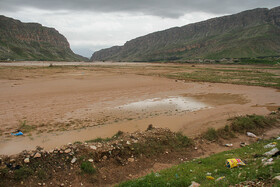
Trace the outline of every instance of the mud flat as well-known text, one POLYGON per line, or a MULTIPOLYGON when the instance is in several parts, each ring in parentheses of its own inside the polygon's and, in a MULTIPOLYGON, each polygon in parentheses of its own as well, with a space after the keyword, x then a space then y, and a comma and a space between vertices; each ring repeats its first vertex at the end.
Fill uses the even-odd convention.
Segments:
POLYGON ((70 64, 71 66, 49 68, 45 63, 43 68, 39 65, 25 62, 23 67, 9 67, 0 65, 3 73, 0 77, 0 131, 0 154, 14 154, 26 149, 33 149, 37 146, 41 146, 48 150, 72 142, 111 136, 118 131, 133 132, 137 130, 145 130, 150 123, 157 127, 169 128, 173 131, 181 131, 188 136, 194 137, 210 127, 218 128, 224 126, 228 118, 240 115, 251 114, 267 114, 276 109, 280 106, 280 92, 272 88, 215 83, 191 82, 177 81, 157 76, 145 76, 150 73, 168 71, 169 65, 163 64, 156 64, 154 68, 145 70, 145 75, 142 75, 143 68, 152 65, 139 63, 135 64, 119 63, 121 64, 110 63, 104 65, 100 64, 80 66, 81 64, 70 64), (15 129, 29 127, 24 136, 18 137, 13 137, 9 134, 15 129), (129 69, 123 68, 129 65, 129 69))

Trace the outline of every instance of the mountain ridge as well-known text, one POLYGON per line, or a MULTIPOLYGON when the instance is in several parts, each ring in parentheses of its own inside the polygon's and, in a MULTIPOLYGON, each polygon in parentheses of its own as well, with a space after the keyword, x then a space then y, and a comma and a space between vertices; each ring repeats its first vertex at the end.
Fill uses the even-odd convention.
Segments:
POLYGON ((76 54, 70 49, 70 45, 66 38, 55 29, 53 28, 45 27, 38 23, 24 23, 18 20, 1 15, 0 16, 0 60, 41 60, 64 61, 82 61, 87 60, 86 58, 76 54))
POLYGON ((181 27, 174 27, 169 29, 148 34, 128 41, 122 46, 115 46, 95 52, 91 57, 91 61, 156 61, 177 60, 196 59, 200 58, 205 59, 238 58, 280 55, 280 7, 276 7, 271 9, 264 8, 260 8, 244 11, 236 14, 224 16, 186 25, 181 27), (264 45, 264 47, 259 46, 264 45))

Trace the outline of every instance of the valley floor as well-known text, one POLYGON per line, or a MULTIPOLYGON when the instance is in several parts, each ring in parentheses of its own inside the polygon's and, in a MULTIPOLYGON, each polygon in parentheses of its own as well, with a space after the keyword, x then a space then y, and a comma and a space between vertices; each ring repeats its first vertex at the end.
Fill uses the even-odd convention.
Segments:
POLYGON ((70 142, 83 141, 99 137, 110 137, 118 131, 132 132, 146 129, 149 124, 158 127, 168 128, 173 131, 180 131, 190 137, 194 137, 211 127, 218 128, 227 124, 227 119, 236 116, 250 114, 258 114, 265 115, 277 109, 280 105, 280 93, 277 88, 280 72, 279 67, 265 66, 215 65, 169 64, 134 63, 72 63, 52 62, 51 67, 49 62, 40 63, 36 62, 24 62, 22 63, 0 63, 0 141, 0 154, 14 154, 26 149, 33 149, 37 146, 41 146, 48 150, 64 145, 70 142), (270 81, 266 81, 266 86, 277 87, 275 88, 241 85, 236 85, 242 81, 250 85, 259 84, 270 77, 270 81), (22 130, 25 136, 14 137, 9 134, 18 129, 22 130), (230 82, 239 75, 239 82, 230 82), (222 77, 231 77, 226 83, 222 77), (216 84, 213 78, 215 74, 216 79, 216 84), (244 77, 244 73, 249 74, 244 77))

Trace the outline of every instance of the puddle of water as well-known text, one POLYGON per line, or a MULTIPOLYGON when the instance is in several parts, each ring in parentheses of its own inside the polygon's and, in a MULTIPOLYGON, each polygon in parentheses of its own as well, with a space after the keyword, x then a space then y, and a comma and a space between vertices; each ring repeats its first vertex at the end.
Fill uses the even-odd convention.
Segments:
POLYGON ((207 107, 209 106, 203 103, 187 97, 170 97, 168 98, 163 99, 157 98, 149 99, 137 102, 135 102, 116 107, 117 108, 121 110, 128 110, 133 111, 138 110, 143 111, 141 110, 158 111, 170 110, 183 111, 196 111, 207 107))

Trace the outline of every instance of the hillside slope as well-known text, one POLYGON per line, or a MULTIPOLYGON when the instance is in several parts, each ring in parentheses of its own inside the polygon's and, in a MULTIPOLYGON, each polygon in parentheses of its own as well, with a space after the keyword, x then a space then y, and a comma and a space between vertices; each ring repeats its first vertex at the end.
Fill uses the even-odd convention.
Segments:
POLYGON ((75 54, 71 49, 67 39, 56 30, 52 28, 43 27, 41 24, 35 23, 23 23, 17 20, 3 16, 0 16, 0 60, 41 60, 64 61, 79 61, 86 60, 86 58, 75 54))
POLYGON ((185 26, 172 28, 166 30, 153 33, 128 41, 122 46, 115 46, 108 49, 104 49, 96 52, 91 56, 91 61, 109 60, 116 61, 155 61, 174 60, 197 59, 201 58, 206 59, 236 58, 251 57, 274 56, 280 56, 280 6, 272 9, 261 8, 245 11, 237 14, 215 18, 200 22, 191 24, 185 26))

